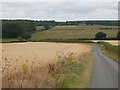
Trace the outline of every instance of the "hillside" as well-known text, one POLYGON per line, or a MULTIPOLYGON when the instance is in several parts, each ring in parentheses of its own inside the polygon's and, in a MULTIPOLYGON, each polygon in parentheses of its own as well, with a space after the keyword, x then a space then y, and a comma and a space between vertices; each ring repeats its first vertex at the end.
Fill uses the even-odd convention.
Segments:
POLYGON ((84 26, 79 26, 71 25, 69 26, 56 26, 48 30, 43 31, 34 33, 32 35, 31 40, 42 40, 57 39, 94 39, 96 33, 101 31, 107 34, 107 38, 116 38, 117 33, 118 31, 118 27, 116 26, 106 26, 100 25, 84 26))

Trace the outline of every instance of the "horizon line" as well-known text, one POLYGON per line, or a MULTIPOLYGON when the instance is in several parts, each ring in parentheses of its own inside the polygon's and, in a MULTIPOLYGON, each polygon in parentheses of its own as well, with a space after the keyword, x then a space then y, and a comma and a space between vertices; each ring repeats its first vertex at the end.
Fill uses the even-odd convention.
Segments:
POLYGON ((61 20, 47 19, 35 19, 21 18, 14 18, 16 19, 10 18, 0 18, 0 20, 29 20, 33 21, 31 20, 36 21, 52 21, 61 22, 65 22, 69 21, 67 22, 72 21, 120 21, 117 19, 90 19, 76 20, 61 20))

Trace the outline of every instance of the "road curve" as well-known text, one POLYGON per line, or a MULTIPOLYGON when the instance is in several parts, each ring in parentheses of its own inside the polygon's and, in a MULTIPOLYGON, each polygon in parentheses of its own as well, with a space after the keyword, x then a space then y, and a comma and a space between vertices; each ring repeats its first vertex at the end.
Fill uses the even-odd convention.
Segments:
POLYGON ((94 50, 94 60, 93 73, 90 87, 93 88, 118 88, 118 64, 114 61, 106 56, 102 54, 102 52, 97 45, 96 47, 95 45, 94 50))

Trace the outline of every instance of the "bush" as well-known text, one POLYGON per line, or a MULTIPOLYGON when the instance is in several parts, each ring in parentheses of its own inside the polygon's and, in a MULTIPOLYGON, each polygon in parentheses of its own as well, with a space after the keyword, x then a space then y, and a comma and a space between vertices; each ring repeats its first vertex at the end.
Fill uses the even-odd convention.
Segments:
POLYGON ((119 41, 120 39, 120 30, 117 34, 117 37, 116 37, 119 41))
POLYGON ((45 30, 48 30, 50 27, 48 25, 44 25, 45 30))
POLYGON ((26 39, 31 38, 31 34, 26 32, 24 33, 19 37, 26 39))
POLYGON ((102 39, 106 39, 106 35, 107 37, 106 33, 100 32, 98 32, 97 34, 96 32, 95 39, 101 40, 102 39))

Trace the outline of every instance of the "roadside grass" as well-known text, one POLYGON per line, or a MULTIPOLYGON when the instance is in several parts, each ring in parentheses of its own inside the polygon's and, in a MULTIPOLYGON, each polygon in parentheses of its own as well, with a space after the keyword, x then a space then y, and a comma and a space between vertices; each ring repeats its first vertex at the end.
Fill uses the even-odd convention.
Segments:
POLYGON ((117 62, 120 63, 118 56, 118 54, 113 53, 115 52, 106 51, 102 53, 104 53, 104 54, 117 62))
POLYGON ((92 51, 92 54, 86 58, 85 59, 82 63, 78 65, 74 73, 72 74, 71 75, 64 85, 63 87, 66 88, 89 88, 90 87, 90 83, 92 75, 93 66, 94 60, 94 56, 92 51))
POLYGON ((96 44, 100 47, 101 50, 105 50, 105 46, 104 45, 99 43, 100 44, 96 44))
POLYGON ((2 38, 1 40, 0 38, 0 43, 11 43, 16 42, 14 43, 19 42, 26 42, 26 40, 21 39, 23 40, 21 40, 17 38, 2 38))
POLYGON ((97 45, 99 46, 101 50, 104 50, 103 54, 109 57, 115 61, 119 63, 120 63, 119 56, 120 56, 119 49, 120 51, 120 46, 115 46, 109 43, 105 42, 99 42, 97 45))

